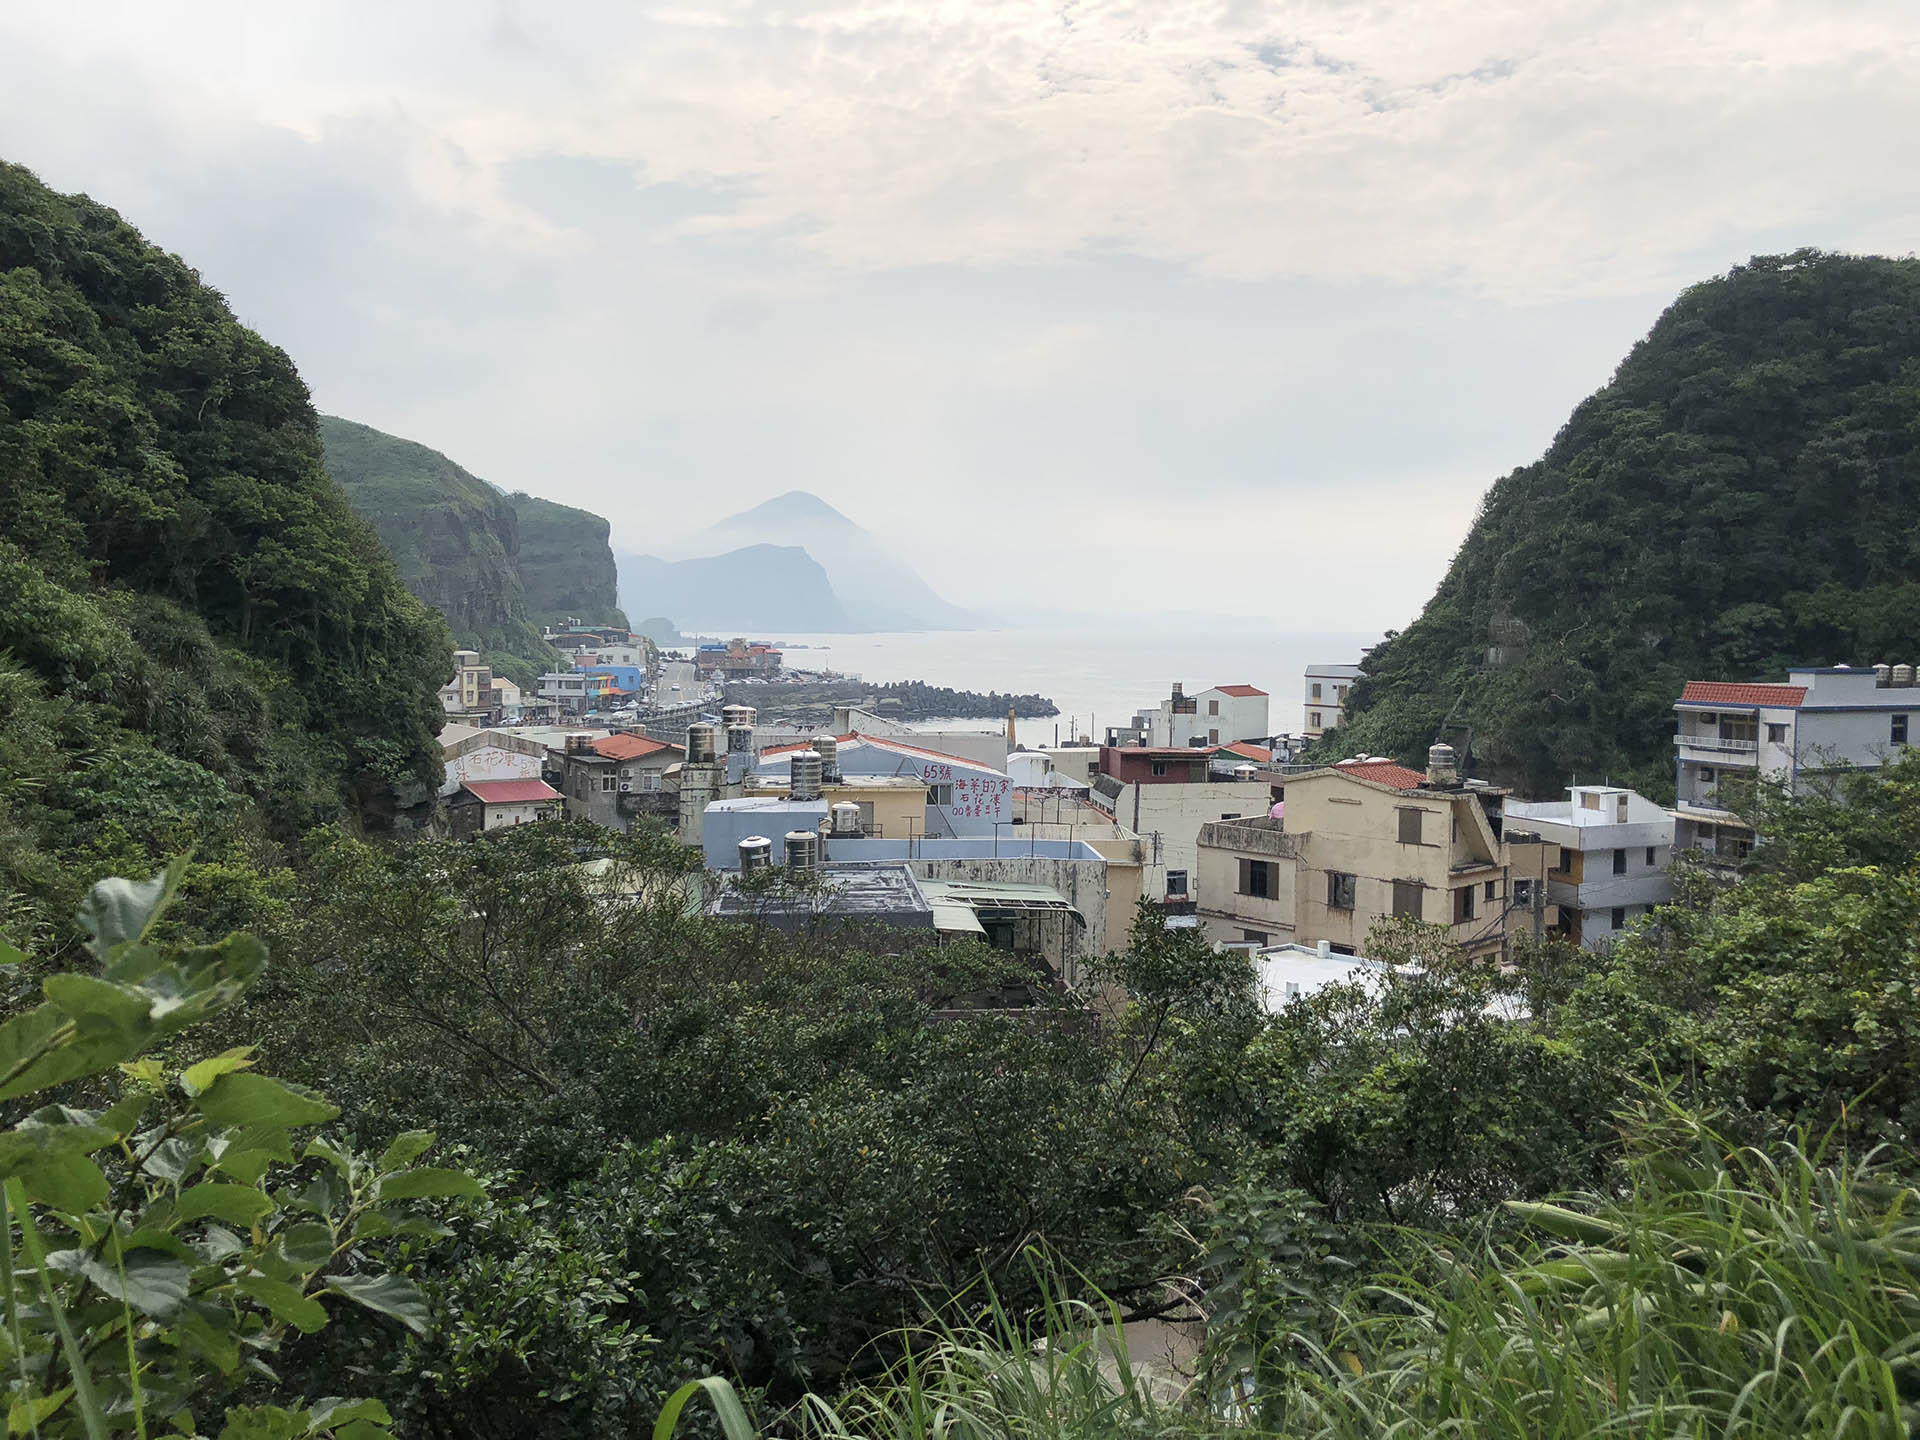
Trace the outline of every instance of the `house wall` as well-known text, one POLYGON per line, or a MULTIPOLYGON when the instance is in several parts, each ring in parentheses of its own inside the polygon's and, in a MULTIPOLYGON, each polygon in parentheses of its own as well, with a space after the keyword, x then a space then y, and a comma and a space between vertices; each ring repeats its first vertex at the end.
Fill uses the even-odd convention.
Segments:
MULTIPOLYGON (((926 834, 926 791, 924 786, 860 786, 827 784, 822 786, 822 799, 827 806, 842 802, 852 802, 871 809, 872 819, 866 833, 873 838, 903 838, 926 834)), ((774 786, 749 780, 741 788, 742 797, 786 797, 786 785, 774 786)))
POLYGON ((1201 825, 1224 819, 1266 815, 1271 805, 1270 790, 1264 782, 1209 782, 1172 785, 1168 784, 1124 785, 1114 804, 1113 818, 1138 836, 1146 848, 1147 867, 1145 881, 1149 898, 1158 899, 1165 897, 1168 871, 1185 871, 1188 878, 1188 897, 1203 902, 1205 897, 1197 890, 1197 839, 1201 825))
POLYGON ((1203 826, 1197 846, 1196 874, 1199 888, 1198 915, 1203 929, 1216 944, 1243 943, 1245 929, 1265 934, 1269 944, 1284 944, 1294 938, 1299 863, 1294 854, 1294 837, 1277 832, 1241 831, 1228 822, 1203 826), (1271 864, 1272 892, 1267 898, 1241 892, 1240 886, 1241 861, 1271 864))
POLYGON ((540 820, 554 803, 550 801, 530 801, 516 803, 484 806, 484 830, 489 832, 540 820))
POLYGON ((467 738, 445 752, 444 779, 439 791, 442 797, 452 796, 467 782, 541 778, 546 751, 544 745, 516 736, 492 733, 467 738))

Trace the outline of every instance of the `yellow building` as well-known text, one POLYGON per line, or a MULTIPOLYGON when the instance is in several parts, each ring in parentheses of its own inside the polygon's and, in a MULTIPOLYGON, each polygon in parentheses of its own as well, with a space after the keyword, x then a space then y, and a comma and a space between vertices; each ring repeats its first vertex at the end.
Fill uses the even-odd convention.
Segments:
POLYGON ((1371 925, 1382 917, 1401 916, 1448 926, 1454 941, 1470 956, 1499 959, 1507 954, 1512 935, 1542 932, 1556 917, 1544 890, 1550 847, 1532 833, 1506 833, 1503 788, 1457 780, 1449 747, 1435 746, 1427 774, 1383 760, 1352 761, 1287 779, 1283 818, 1221 822, 1205 827, 1199 839, 1199 915, 1210 936, 1220 943, 1329 943, 1338 954, 1363 954, 1371 925))
MULTIPOLYGON (((863 836, 871 838, 904 839, 925 836, 929 786, 921 780, 905 776, 874 776, 852 775, 820 785, 820 797, 830 812, 835 803, 849 802, 859 806, 863 836)), ((748 776, 738 792, 741 797, 785 797, 789 791, 789 780, 748 776)))

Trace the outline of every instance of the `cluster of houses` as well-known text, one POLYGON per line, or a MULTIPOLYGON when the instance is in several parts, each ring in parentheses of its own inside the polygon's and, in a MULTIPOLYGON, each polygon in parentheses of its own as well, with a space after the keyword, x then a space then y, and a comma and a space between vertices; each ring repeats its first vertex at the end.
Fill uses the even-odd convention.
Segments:
POLYGON ((1399 916, 1442 925, 1467 955, 1501 960, 1520 937, 1561 934, 1591 948, 1607 944, 1669 895, 1675 850, 1697 851, 1710 867, 1735 867, 1755 842, 1739 811, 1738 777, 1776 776, 1801 789, 1838 766, 1875 767, 1903 743, 1920 695, 1911 666, 1793 670, 1783 684, 1689 682, 1676 705, 1677 804, 1670 809, 1613 784, 1575 783, 1561 801, 1531 802, 1463 773, 1450 746, 1434 744, 1420 770, 1374 755, 1315 765, 1297 758, 1313 733, 1338 727, 1357 666, 1315 665, 1304 676, 1302 736, 1272 734, 1266 692, 1242 683, 1171 695, 1102 738, 1036 750, 1016 747, 1009 732, 920 730, 847 706, 817 735, 761 724, 753 708, 733 704, 678 728, 571 721, 521 725, 450 723, 443 737, 446 808, 454 834, 473 837, 563 813, 616 831, 659 825, 704 855, 708 910, 783 925, 857 922, 989 943, 1028 958, 1056 984, 1076 985, 1090 959, 1120 946, 1143 898, 1173 927, 1195 927, 1217 945, 1250 950, 1276 1003, 1369 963, 1361 951, 1376 920, 1399 916), (801 888, 758 884, 755 875, 781 869, 807 880, 801 888))

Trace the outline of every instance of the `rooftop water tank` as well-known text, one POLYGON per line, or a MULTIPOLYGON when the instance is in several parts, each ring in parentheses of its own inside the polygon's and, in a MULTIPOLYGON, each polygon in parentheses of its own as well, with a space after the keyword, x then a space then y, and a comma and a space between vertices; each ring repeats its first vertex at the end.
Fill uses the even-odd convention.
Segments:
POLYGON ((827 782, 838 782, 841 777, 837 758, 838 748, 837 738, 831 735, 818 735, 811 740, 811 747, 822 760, 822 779, 827 782))
POLYGON ((1911 664, 1896 664, 1892 666, 1890 684, 1894 688, 1910 687, 1915 684, 1915 667, 1911 664))
POLYGON ((786 834, 784 843, 787 867, 791 870, 810 870, 816 867, 818 851, 818 838, 815 832, 808 830, 793 830, 786 834))
POLYGON ((734 724, 726 727, 727 752, 731 754, 746 754, 751 755, 754 751, 754 731, 751 725, 734 724))
POLYGON ((716 729, 712 724, 701 722, 689 726, 687 732, 687 763, 692 764, 712 762, 715 758, 717 737, 716 729))
POLYGON ((754 708, 742 705, 729 705, 722 708, 721 717, 723 725, 728 728, 740 725, 753 726, 755 715, 754 708))
POLYGON ((790 775, 789 798, 796 800, 818 800, 821 795, 823 768, 822 756, 810 749, 793 754, 790 761, 790 775))
POLYGON ((743 838, 738 847, 742 875, 750 875, 769 868, 772 863, 772 841, 769 837, 754 835, 743 838))
POLYGON ((859 837, 862 833, 860 806, 854 802, 842 801, 834 804, 831 808, 831 833, 836 836, 859 837))

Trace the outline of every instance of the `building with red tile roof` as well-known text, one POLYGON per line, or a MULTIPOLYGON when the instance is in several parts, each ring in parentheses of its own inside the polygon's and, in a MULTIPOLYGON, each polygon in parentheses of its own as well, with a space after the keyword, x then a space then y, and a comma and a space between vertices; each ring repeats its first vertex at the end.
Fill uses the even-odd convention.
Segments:
POLYGON ((1697 681, 1688 681, 1684 688, 1680 704, 1695 705, 1790 707, 1795 709, 1804 703, 1808 687, 1786 684, 1697 681))
POLYGON ((488 781, 476 780, 465 782, 448 802, 449 821, 454 837, 462 839, 472 839, 487 833, 555 817, 560 813, 562 796, 539 778, 488 781))

